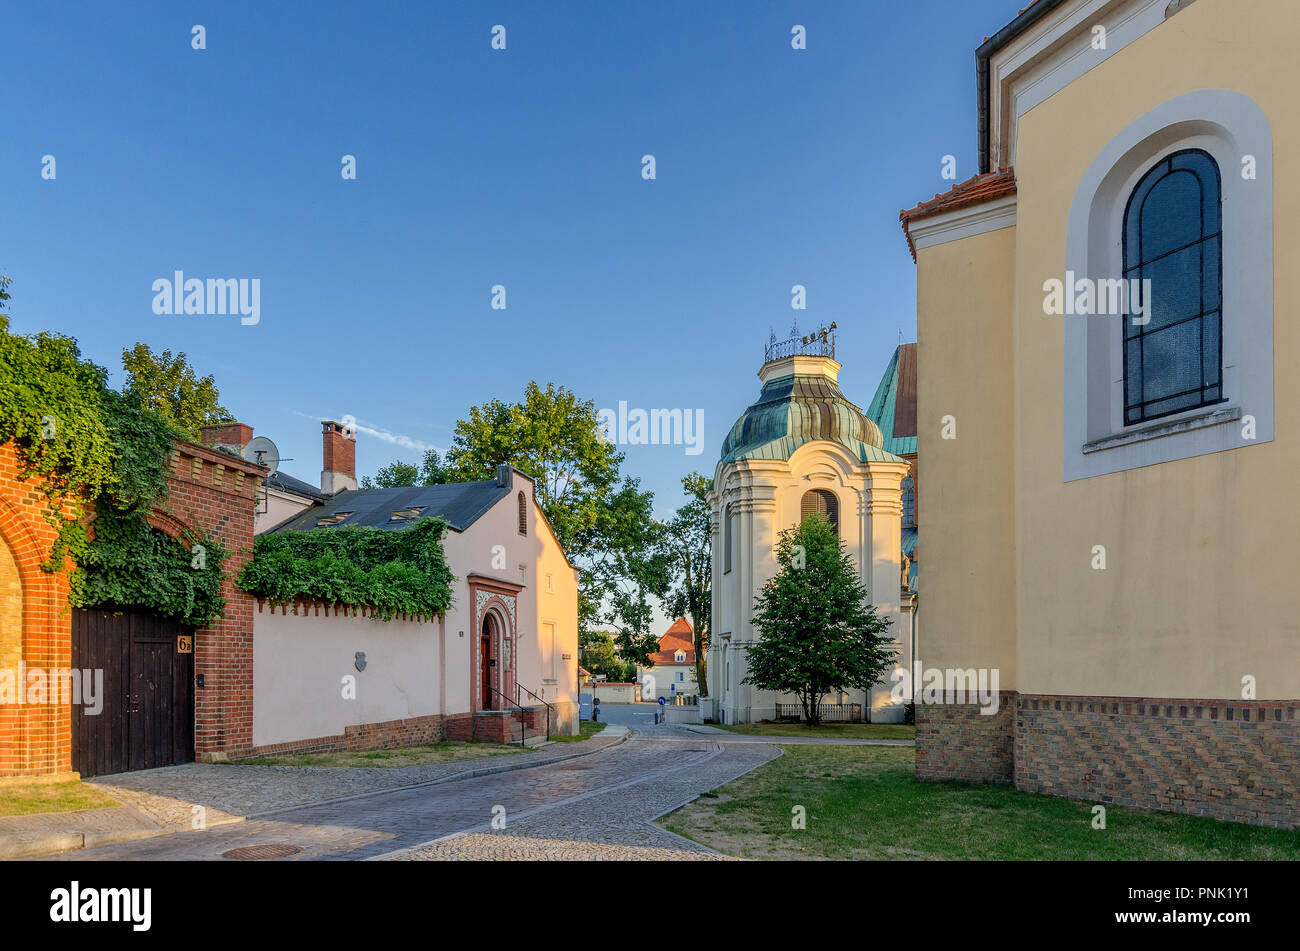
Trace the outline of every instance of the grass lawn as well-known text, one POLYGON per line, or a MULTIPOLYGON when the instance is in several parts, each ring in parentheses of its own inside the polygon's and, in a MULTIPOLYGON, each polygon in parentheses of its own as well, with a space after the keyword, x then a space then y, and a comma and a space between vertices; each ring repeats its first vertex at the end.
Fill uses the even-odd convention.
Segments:
POLYGON ((436 744, 411 746, 369 751, 348 751, 279 755, 230 761, 236 765, 266 765, 392 768, 528 752, 517 745, 511 746, 483 743, 447 742, 436 744))
POLYGON ((663 818, 661 825, 731 855, 757 859, 793 859, 1184 860, 1300 860, 1300 833, 1107 805, 1105 830, 1092 828, 1092 803, 1020 792, 1008 787, 921 782, 914 777, 912 747, 786 746, 781 757, 663 818), (806 808, 806 830, 792 829, 792 806, 806 808))
POLYGON ((94 809, 118 806, 118 802, 96 788, 77 781, 56 783, 24 783, 0 785, 0 817, 94 809))
POLYGON ((826 723, 814 728, 801 723, 764 723, 731 725, 709 724, 731 732, 752 735, 828 737, 863 739, 895 739, 914 740, 916 728, 912 725, 881 723, 826 723))
POLYGON ((577 736, 561 736, 553 735, 550 739, 554 742, 576 742, 585 740, 595 735, 604 730, 607 724, 603 722, 595 722, 588 720, 580 720, 580 734, 577 736))

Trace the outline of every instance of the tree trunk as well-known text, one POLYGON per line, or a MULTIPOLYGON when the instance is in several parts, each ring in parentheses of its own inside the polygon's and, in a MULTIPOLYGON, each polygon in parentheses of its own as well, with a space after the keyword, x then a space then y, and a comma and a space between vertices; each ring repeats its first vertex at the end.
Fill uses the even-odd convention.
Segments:
POLYGON ((704 649, 707 632, 699 617, 695 615, 692 619, 694 626, 694 641, 696 660, 698 692, 700 696, 705 697, 709 696, 707 682, 707 665, 704 649))

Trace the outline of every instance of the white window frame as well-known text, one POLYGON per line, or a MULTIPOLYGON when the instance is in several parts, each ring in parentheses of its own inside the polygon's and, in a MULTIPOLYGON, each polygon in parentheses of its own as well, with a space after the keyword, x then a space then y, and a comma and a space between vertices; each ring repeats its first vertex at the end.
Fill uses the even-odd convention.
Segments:
POLYGON ((1066 316, 1064 350, 1063 482, 1272 441, 1273 435, 1273 143, 1267 116, 1249 97, 1226 89, 1202 89, 1170 99, 1132 122, 1103 149, 1083 176, 1073 197, 1067 225, 1065 270, 1076 278, 1107 279, 1123 276, 1122 235, 1124 211, 1134 186, 1161 158, 1190 147, 1206 150, 1219 165, 1222 184, 1222 351, 1224 403, 1128 426, 1123 423, 1122 325, 1119 317, 1066 316), (1255 179, 1242 178, 1245 155, 1255 157, 1255 179), (1254 439, 1245 438, 1245 416, 1254 418, 1254 439))

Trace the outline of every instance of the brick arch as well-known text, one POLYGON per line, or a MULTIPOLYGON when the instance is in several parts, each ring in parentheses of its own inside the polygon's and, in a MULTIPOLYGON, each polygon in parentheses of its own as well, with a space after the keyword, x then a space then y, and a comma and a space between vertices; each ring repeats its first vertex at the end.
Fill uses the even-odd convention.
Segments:
MULTIPOLYGON (((0 667, 13 667, 19 659, 29 668, 61 669, 69 666, 71 654, 71 616, 67 609, 68 588, 65 574, 43 571, 41 565, 57 538, 56 530, 45 518, 49 505, 36 483, 18 478, 22 468, 12 445, 0 446, 0 613, 5 631, 0 633, 0 667), (9 624, 14 618, 19 622, 16 630, 9 624)), ((6 734, 12 741, 0 744, 0 775, 23 775, 54 772, 69 769, 71 724, 69 708, 55 704, 29 705, 4 704, 0 706, 0 734, 6 734)))
POLYGON ((183 539, 186 533, 193 535, 199 535, 186 523, 169 513, 154 509, 147 514, 146 520, 151 527, 173 538, 183 539))

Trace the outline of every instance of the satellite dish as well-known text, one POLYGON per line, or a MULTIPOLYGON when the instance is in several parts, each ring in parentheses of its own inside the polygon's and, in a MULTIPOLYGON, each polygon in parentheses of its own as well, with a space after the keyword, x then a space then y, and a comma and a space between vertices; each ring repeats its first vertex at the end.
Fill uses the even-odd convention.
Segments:
POLYGON ((248 461, 267 467, 269 471, 273 473, 277 471, 280 460, 278 449, 268 437, 258 436, 252 439, 243 451, 243 457, 248 461))

